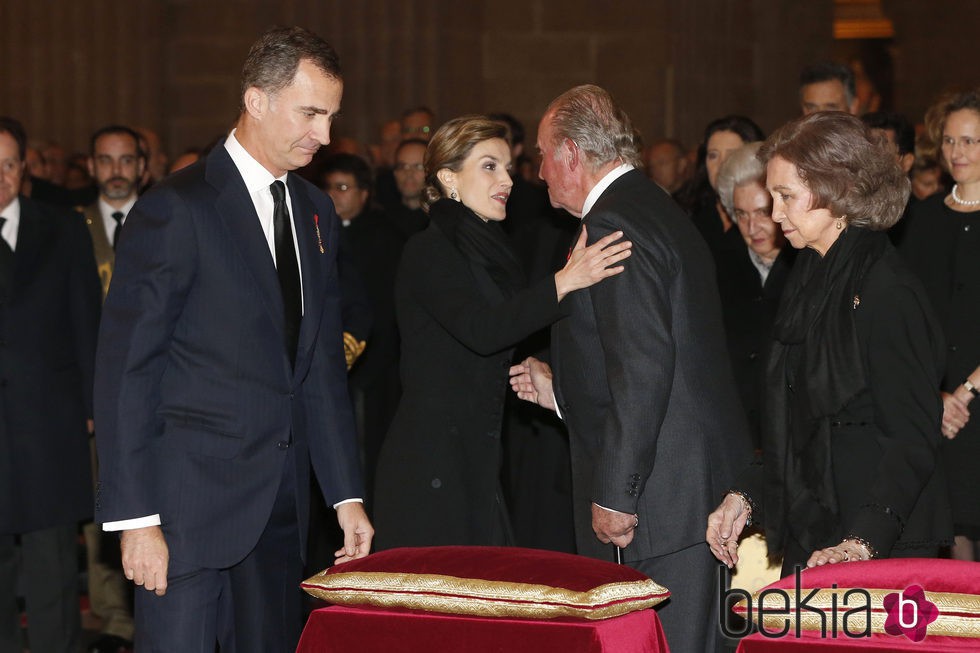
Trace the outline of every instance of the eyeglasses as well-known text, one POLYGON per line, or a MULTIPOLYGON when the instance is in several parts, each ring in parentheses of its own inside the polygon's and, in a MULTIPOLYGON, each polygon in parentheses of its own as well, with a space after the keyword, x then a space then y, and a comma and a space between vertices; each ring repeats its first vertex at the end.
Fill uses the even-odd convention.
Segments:
POLYGON ((339 192, 343 193, 356 187, 343 183, 339 183, 337 184, 326 184, 323 189, 328 192, 333 191, 339 192))
POLYGON ((430 126, 426 125, 425 126, 411 127, 405 127, 401 130, 403 134, 428 134, 431 130, 430 126))
POLYGON ((944 136, 942 139, 942 146, 952 148, 958 143, 963 149, 971 150, 980 143, 980 139, 966 136, 955 139, 949 136, 944 136))
POLYGON ((424 163, 396 163, 394 167, 395 171, 401 171, 405 172, 410 171, 424 171, 424 163))

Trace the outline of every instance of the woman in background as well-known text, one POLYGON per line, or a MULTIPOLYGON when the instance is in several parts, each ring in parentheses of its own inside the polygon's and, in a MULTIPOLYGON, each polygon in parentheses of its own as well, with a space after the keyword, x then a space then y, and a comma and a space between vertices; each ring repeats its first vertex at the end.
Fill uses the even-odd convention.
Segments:
POLYGON ((510 176, 511 156, 504 124, 480 116, 466 116, 446 122, 434 135, 424 157, 426 184, 422 199, 430 218, 430 226, 405 244, 396 286, 396 308, 402 347, 401 372, 404 392, 382 448, 377 473, 374 518, 377 548, 435 545, 504 545, 513 543, 507 513, 500 491, 501 427, 513 347, 525 337, 563 316, 560 302, 569 292, 587 287, 624 270, 617 264, 629 255, 630 242, 621 241, 622 233, 611 234, 587 248, 584 230, 563 269, 528 287, 520 263, 501 227, 512 183, 510 176))
POLYGON ((943 163, 955 183, 950 193, 934 195, 912 206, 906 238, 902 242, 901 252, 922 281, 943 326, 947 342, 946 361, 941 387, 944 404, 942 459, 947 471, 955 531, 954 558, 973 561, 980 560, 980 485, 976 482, 980 469, 980 417, 971 417, 971 406, 980 386, 980 287, 977 268, 980 257, 980 93, 979 89, 946 97, 933 106, 927 114, 927 129, 933 142, 938 143, 943 163))
POLYGON ((733 224, 730 216, 726 215, 719 201, 717 189, 717 178, 720 168, 730 154, 747 143, 762 140, 764 135, 761 129, 749 118, 737 115, 729 115, 710 122, 705 129, 704 138, 698 148, 696 169, 693 177, 687 185, 679 191, 676 199, 691 216, 695 224, 713 252, 730 241, 736 242, 740 239, 737 233, 730 231, 733 224))
POLYGON ((742 240, 716 252, 717 275, 728 347, 737 386, 746 412, 755 450, 761 449, 761 403, 764 382, 763 363, 772 333, 772 327, 786 281, 796 255, 796 250, 787 246, 782 231, 772 218, 772 199, 765 187, 766 176, 764 166, 756 156, 762 143, 754 142, 735 150, 720 168, 717 182, 719 197, 725 211, 732 219, 742 240))

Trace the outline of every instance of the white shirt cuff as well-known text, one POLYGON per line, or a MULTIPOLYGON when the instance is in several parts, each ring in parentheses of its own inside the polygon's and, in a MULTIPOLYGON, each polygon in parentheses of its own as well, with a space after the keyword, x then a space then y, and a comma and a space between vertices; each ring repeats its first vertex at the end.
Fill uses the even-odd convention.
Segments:
POLYGON ((631 513, 624 513, 620 511, 609 508, 608 508, 597 503, 593 502, 593 505, 603 510, 619 514, 633 514, 631 513))
POLYGON ((130 530, 152 526, 157 526, 161 525, 161 521, 159 513, 149 516, 125 520, 103 523, 103 530, 107 532, 130 530))
POLYGON ((339 502, 335 504, 333 504, 333 508, 336 509, 340 506, 347 503, 363 503, 363 498, 350 498, 352 499, 347 499, 339 502))

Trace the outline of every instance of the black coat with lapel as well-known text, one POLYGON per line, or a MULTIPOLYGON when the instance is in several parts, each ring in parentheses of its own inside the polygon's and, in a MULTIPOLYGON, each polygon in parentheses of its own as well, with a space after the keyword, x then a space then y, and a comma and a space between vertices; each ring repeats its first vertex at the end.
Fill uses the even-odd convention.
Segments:
POLYGON ((101 292, 89 235, 80 216, 20 197, 20 223, 7 295, 0 299, 0 497, 0 533, 22 533, 74 522, 91 516, 92 491, 89 445, 85 421, 92 416, 92 384, 101 292))
POLYGON ((384 443, 377 473, 375 521, 379 549, 397 546, 498 544, 503 506, 499 504, 502 421, 513 347, 529 334, 555 321, 561 314, 552 275, 507 299, 484 268, 469 259, 457 248, 451 224, 442 227, 433 220, 425 231, 410 239, 403 252, 396 285, 396 305, 401 341, 401 373, 403 392, 396 415, 384 443))
POLYGON ((758 271, 751 261, 749 251, 745 244, 740 240, 716 251, 717 275, 727 343, 738 393, 747 416, 754 447, 759 449, 761 436, 761 404, 764 382, 765 355, 772 337, 772 328, 784 286, 796 255, 796 250, 786 244, 775 259, 764 284, 758 271))

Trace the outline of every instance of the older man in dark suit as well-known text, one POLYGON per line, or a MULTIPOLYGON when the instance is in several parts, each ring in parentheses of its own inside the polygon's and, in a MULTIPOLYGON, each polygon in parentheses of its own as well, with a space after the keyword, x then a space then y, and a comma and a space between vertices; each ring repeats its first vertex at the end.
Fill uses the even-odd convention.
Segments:
POLYGON ((329 142, 330 124, 340 108, 342 84, 336 52, 317 36, 299 28, 274 28, 254 43, 243 69, 241 115, 229 138, 205 159, 153 186, 132 209, 116 254, 116 264, 101 323, 96 380, 96 417, 101 478, 95 513, 107 530, 120 530, 124 573, 147 591, 136 592, 137 650, 215 651, 283 651, 295 649, 301 623, 301 568, 309 507, 309 471, 311 461, 327 504, 335 506, 345 537, 339 561, 367 555, 374 532, 359 501, 363 491, 346 381, 337 272, 338 219, 327 196, 289 171, 308 164, 318 147, 329 142))
POLYGON ((28 617, 32 651, 75 651, 81 631, 78 598, 77 535, 79 521, 91 516, 92 496, 89 445, 93 373, 100 301, 100 288, 90 239, 80 215, 51 208, 18 195, 24 170, 25 134, 18 121, 0 117, 0 653, 20 653, 23 649, 15 592, 20 573, 28 617))
POLYGON ((547 182, 552 203, 581 218, 591 242, 619 229, 633 242, 633 252, 621 275, 568 298, 571 314, 553 326, 554 387, 547 366, 531 358, 511 370, 518 395, 559 411, 569 429, 572 458, 575 528, 579 554, 613 560, 615 547, 622 548, 622 559, 672 590, 671 600, 659 611, 672 651, 709 651, 718 649, 717 567, 703 540, 703 523, 734 475, 750 458, 747 429, 735 390, 727 354, 711 255, 689 219, 667 194, 638 170, 638 144, 629 118, 602 88, 582 85, 553 100, 539 126, 538 145, 542 158, 540 177, 547 182))

